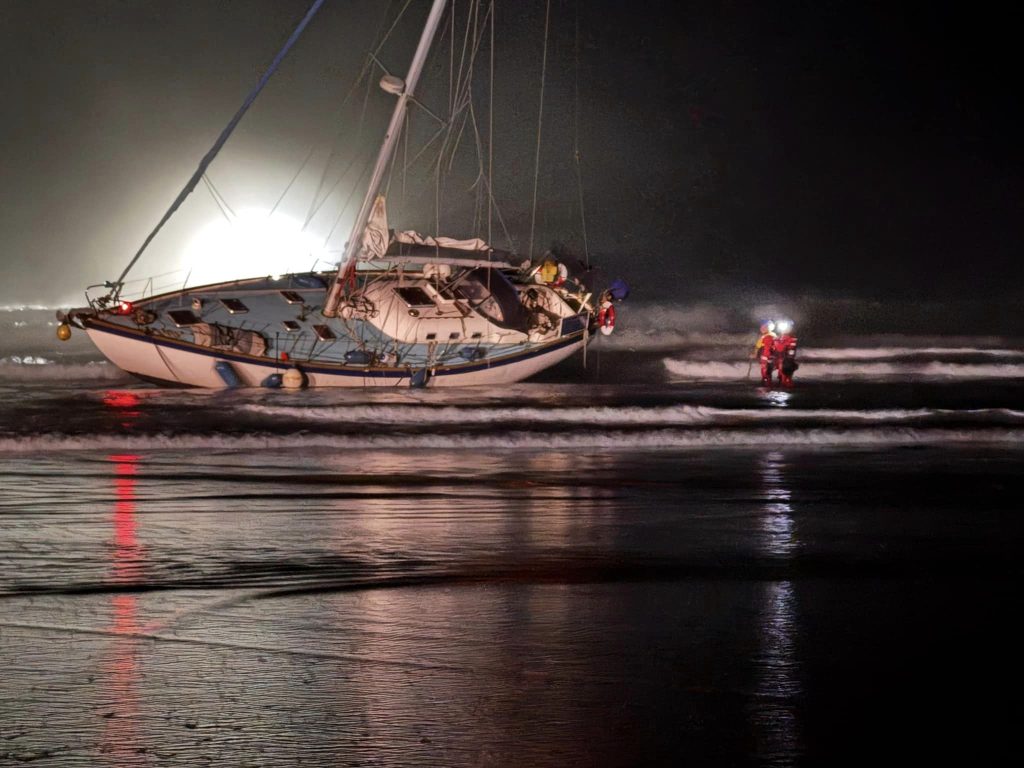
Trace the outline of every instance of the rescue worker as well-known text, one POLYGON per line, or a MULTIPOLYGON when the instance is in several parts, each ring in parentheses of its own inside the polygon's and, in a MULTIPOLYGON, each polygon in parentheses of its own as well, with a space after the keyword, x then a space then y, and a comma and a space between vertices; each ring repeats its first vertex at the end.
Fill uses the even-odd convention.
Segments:
POLYGON ((775 363, 780 383, 785 387, 791 387, 793 383, 792 376, 799 366, 796 361, 797 345, 797 338, 792 335, 793 325, 791 321, 781 321, 776 325, 779 333, 773 344, 775 363))
POLYGON ((776 336, 774 332, 775 324, 769 321, 760 326, 760 334, 751 357, 759 361, 762 381, 767 387, 772 385, 772 372, 774 368, 774 355, 776 336))

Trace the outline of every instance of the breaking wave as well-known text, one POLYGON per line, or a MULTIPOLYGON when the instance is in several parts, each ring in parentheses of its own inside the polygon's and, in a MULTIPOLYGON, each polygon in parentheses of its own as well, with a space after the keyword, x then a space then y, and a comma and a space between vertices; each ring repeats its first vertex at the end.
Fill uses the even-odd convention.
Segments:
MULTIPOLYGON (((615 333, 595 340, 595 346, 616 350, 650 351, 702 347, 735 347, 744 355, 756 341, 758 324, 768 317, 787 316, 794 320, 805 351, 812 345, 835 347, 848 341, 853 342, 850 348, 834 349, 841 359, 848 355, 855 359, 876 359, 907 354, 945 356, 960 354, 1014 355, 1024 357, 1024 349, 1011 349, 1024 344, 1019 323, 1004 324, 1007 335, 961 333, 942 324, 927 323, 926 331, 919 318, 914 322, 901 322, 891 316, 890 327, 906 329, 898 333, 887 331, 876 323, 863 325, 864 302, 848 303, 824 300, 799 307, 789 303, 757 306, 736 298, 729 302, 684 304, 636 303, 629 299, 618 307, 615 333), (847 316, 847 322, 837 322, 836 311, 847 316)), ((907 320, 913 321, 919 313, 911 306, 906 306, 907 320)), ((890 317, 893 308, 887 306, 885 315, 890 317)))
MULTIPOLYGON (((814 363, 802 362, 795 378, 802 379, 855 379, 892 378, 940 380, 973 379, 1007 379, 1024 377, 1024 364, 999 363, 985 364, 954 363, 932 361, 917 363, 912 362, 814 363)), ((753 367, 747 362, 728 362, 718 361, 704 362, 666 358, 662 361, 670 377, 681 380, 741 381, 758 375, 756 363, 753 367)))
POLYGON ((29 382, 38 381, 42 382, 65 381, 111 381, 127 379, 129 375, 107 362, 95 361, 80 363, 57 363, 45 358, 28 356, 24 358, 13 356, 0 360, 0 382, 29 382))
POLYGON ((1001 447, 1024 447, 1024 429, 920 429, 895 427, 858 429, 767 429, 745 430, 715 429, 665 429, 642 431, 588 430, 569 434, 515 431, 498 434, 347 435, 294 433, 286 434, 212 435, 121 435, 105 434, 83 435, 40 435, 0 438, 0 452, 23 453, 62 451, 125 451, 321 450, 334 452, 356 450, 453 450, 458 451, 503 450, 616 452, 626 450, 667 450, 691 448, 772 447, 942 446, 993 445, 1001 447))
POLYGON ((311 407, 276 406, 244 404, 238 410, 263 417, 279 419, 286 423, 307 422, 320 425, 339 424, 358 424, 380 426, 414 425, 419 427, 450 425, 463 426, 528 423, 544 427, 558 424, 591 427, 738 425, 768 425, 778 423, 853 424, 897 422, 932 423, 952 420, 1015 424, 1024 422, 1024 411, 1001 408, 963 410, 945 409, 866 409, 862 410, 763 408, 736 409, 691 405, 656 407, 528 407, 482 408, 403 406, 399 405, 366 405, 311 407))
POLYGON ((801 359, 824 360, 857 360, 874 361, 892 359, 923 357, 935 358, 944 357, 965 357, 1024 358, 1024 349, 1005 349, 962 346, 924 346, 920 347, 906 346, 897 347, 881 347, 803 348, 800 353, 801 359))

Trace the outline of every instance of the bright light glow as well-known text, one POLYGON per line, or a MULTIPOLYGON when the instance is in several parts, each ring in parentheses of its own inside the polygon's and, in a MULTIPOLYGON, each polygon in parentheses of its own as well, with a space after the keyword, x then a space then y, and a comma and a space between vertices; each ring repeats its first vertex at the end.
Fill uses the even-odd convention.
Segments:
POLYGON ((777 329, 780 333, 784 334, 789 333, 792 329, 793 325, 792 321, 786 320, 780 320, 777 324, 777 329))
POLYGON ((200 230, 185 249, 183 268, 192 272, 187 284, 194 286, 246 277, 256 277, 310 271, 318 260, 327 261, 326 253, 319 239, 302 230, 300 222, 280 213, 269 214, 261 210, 243 210, 231 223, 222 218, 212 221, 200 230))

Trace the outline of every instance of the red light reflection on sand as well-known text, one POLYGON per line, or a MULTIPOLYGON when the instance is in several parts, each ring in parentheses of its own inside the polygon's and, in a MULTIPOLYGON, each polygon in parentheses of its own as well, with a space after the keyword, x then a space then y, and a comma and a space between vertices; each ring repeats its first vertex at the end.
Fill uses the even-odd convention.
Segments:
MULTIPOLYGON (((137 595, 129 593, 114 593, 111 599, 111 622, 109 630, 115 637, 110 649, 110 654, 103 668, 104 694, 111 703, 111 713, 105 716, 103 740, 101 751, 127 761, 137 758, 138 737, 136 724, 139 713, 139 695, 135 687, 139 678, 138 646, 137 595)), ((116 584, 129 584, 138 579, 143 560, 136 533, 136 479, 140 457, 133 454, 114 454, 107 457, 114 469, 113 543, 111 569, 111 579, 116 584)))
POLYGON ((128 428, 133 427, 141 413, 137 408, 142 400, 135 393, 128 391, 108 390, 103 397, 103 405, 116 413, 117 417, 121 419, 120 423, 122 427, 128 428))
POLYGON ((114 537, 113 560, 113 578, 115 582, 123 583, 132 581, 137 577, 141 561, 140 551, 136 537, 136 477, 140 457, 133 454, 114 454, 107 457, 114 465, 115 476, 114 481, 115 499, 113 519, 114 537))

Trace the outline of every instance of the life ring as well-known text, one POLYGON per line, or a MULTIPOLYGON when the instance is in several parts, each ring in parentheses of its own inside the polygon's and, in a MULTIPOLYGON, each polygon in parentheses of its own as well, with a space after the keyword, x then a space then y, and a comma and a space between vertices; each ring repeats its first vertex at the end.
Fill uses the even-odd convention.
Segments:
POLYGON ((610 302, 603 302, 600 308, 597 317, 597 321, 600 331, 604 335, 610 335, 614 329, 615 321, 615 310, 614 305, 610 302))

